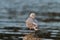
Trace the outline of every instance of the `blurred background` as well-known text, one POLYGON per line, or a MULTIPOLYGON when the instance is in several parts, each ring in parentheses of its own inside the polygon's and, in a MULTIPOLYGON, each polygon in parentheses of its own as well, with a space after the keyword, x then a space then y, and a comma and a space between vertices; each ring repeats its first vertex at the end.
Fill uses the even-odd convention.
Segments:
POLYGON ((60 40, 60 0, 0 0, 0 40, 22 40, 22 37, 21 37, 23 34, 27 34, 29 32, 33 32, 30 30, 29 31, 25 24, 25 20, 27 19, 29 14, 32 12, 36 13, 37 17, 35 18, 37 19, 39 23, 37 24, 39 24, 39 28, 42 29, 44 29, 48 31, 49 32, 51 32, 51 34, 49 38, 50 39, 60 40), (24 32, 24 30, 25 30, 25 31, 24 32), (21 36, 21 34, 22 34, 22 35, 21 36), (27 32, 27 33, 26 33, 26 32, 27 32))

